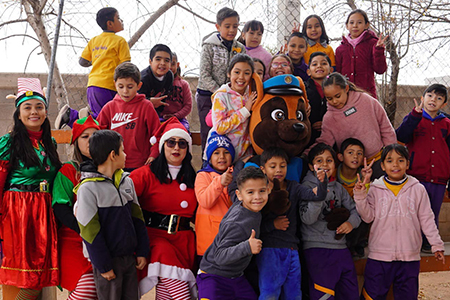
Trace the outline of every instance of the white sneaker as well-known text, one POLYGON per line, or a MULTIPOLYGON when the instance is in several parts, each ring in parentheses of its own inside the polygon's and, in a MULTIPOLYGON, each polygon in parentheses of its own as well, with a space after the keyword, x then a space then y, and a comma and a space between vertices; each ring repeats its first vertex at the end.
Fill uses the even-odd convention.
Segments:
POLYGON ((89 106, 88 108, 87 106, 79 110, 78 115, 79 115, 79 119, 81 119, 89 116, 89 106))
POLYGON ((70 120, 70 112, 71 110, 68 104, 65 104, 60 110, 56 118, 54 125, 55 125, 55 129, 61 129, 63 126, 68 124, 70 120))

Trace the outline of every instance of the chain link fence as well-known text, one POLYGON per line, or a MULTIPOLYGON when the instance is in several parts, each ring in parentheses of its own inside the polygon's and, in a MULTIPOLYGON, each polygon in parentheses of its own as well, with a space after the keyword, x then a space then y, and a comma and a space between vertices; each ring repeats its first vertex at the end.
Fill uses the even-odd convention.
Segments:
MULTIPOLYGON (((292 30, 294 22, 301 23, 310 14, 316 14, 322 17, 333 48, 339 46, 343 34, 348 34, 344 24, 348 14, 355 7, 361 8, 368 13, 373 29, 377 32, 391 35, 392 50, 387 50, 388 71, 384 75, 377 76, 379 101, 384 104, 395 127, 399 125, 402 119, 414 106, 413 98, 419 99, 426 85, 437 82, 450 86, 450 77, 446 76, 450 62, 446 59, 447 51, 449 22, 446 18, 450 5, 443 2, 393 0, 388 2, 384 1, 355 1, 347 0, 318 2, 310 0, 301 1, 297 0, 231 0, 206 1, 200 0, 170 1, 110 1, 66 0, 56 60, 68 91, 68 100, 71 106, 78 109, 86 106, 86 90, 87 78, 90 68, 83 68, 78 64, 78 60, 89 39, 102 32, 95 20, 96 13, 101 7, 112 6, 118 9, 120 16, 124 21, 124 30, 118 34, 129 40, 145 21, 153 15, 164 5, 174 5, 159 17, 131 48, 132 62, 142 69, 148 67, 149 53, 152 46, 158 43, 167 44, 178 56, 182 75, 191 85, 192 90, 195 91, 199 72, 199 64, 202 38, 215 30, 215 19, 217 11, 226 5, 239 12, 242 27, 248 20, 256 19, 262 22, 265 27, 262 43, 270 53, 276 53, 292 30), (392 96, 393 84, 391 79, 397 63, 399 71, 395 97, 392 96), (392 56, 397 52, 398 59, 392 56)), ((15 51, 13 39, 17 41, 17 37, 7 37, 26 34, 32 37, 21 37, 23 45, 28 45, 26 63, 23 67, 25 74, 36 65, 43 66, 38 43, 31 40, 37 37, 25 22, 5 24, 12 20, 18 20, 27 18, 20 1, 3 1, 0 13, 0 48, 7 52, 15 51)), ((53 40, 58 1, 48 1, 44 9, 44 22, 49 38, 53 40)), ((195 103, 193 103, 193 112, 190 119, 193 130, 199 130, 195 103)))

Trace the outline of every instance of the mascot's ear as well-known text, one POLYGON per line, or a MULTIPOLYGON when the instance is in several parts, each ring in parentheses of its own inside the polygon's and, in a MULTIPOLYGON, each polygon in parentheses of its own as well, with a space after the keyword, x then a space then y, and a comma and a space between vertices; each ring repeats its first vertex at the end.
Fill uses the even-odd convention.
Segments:
POLYGON ((306 104, 306 108, 308 108, 309 104, 309 99, 308 101, 306 90, 305 85, 302 79, 303 78, 301 78, 297 76, 297 78, 299 81, 301 90, 303 91, 303 96, 305 100, 306 104))
POLYGON ((256 106, 263 98, 264 96, 263 83, 260 77, 257 73, 254 72, 252 76, 252 78, 250 82, 250 94, 254 91, 258 92, 257 93, 257 98, 252 107, 252 108, 256 106))

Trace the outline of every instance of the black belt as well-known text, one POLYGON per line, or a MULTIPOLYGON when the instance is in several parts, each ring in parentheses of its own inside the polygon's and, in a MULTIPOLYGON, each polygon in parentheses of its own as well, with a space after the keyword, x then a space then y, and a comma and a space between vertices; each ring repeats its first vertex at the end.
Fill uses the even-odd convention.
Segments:
POLYGON ((141 210, 143 211, 144 220, 147 227, 156 228, 160 229, 165 230, 170 234, 176 234, 177 231, 182 230, 190 230, 190 218, 180 216, 175 214, 167 215, 160 214, 155 212, 150 212, 145 210, 141 210))
POLYGON ((17 189, 19 190, 33 192, 40 192, 40 185, 33 185, 15 184, 10 184, 5 186, 5 190, 17 189))

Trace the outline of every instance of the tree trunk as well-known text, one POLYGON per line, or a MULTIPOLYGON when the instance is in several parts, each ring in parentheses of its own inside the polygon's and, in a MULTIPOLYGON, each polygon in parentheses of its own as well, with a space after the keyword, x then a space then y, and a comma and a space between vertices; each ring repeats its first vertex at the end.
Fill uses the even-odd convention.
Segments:
MULTIPOLYGON (((41 48, 48 66, 50 67, 50 63, 52 48, 43 22, 41 13, 42 9, 41 9, 36 14, 36 7, 28 1, 24 1, 23 4, 25 10, 27 14, 27 19, 29 23, 35 32, 40 42, 41 48)), ((53 84, 54 93, 59 109, 65 104, 69 103, 67 96, 67 92, 60 72, 56 62, 55 61, 53 84)))
POLYGON ((397 52, 394 44, 390 36, 387 43, 387 50, 390 54, 391 66, 391 72, 390 81, 388 87, 388 94, 387 101, 385 101, 384 106, 389 119, 394 126, 397 102, 398 79, 400 68, 400 59, 397 52))

